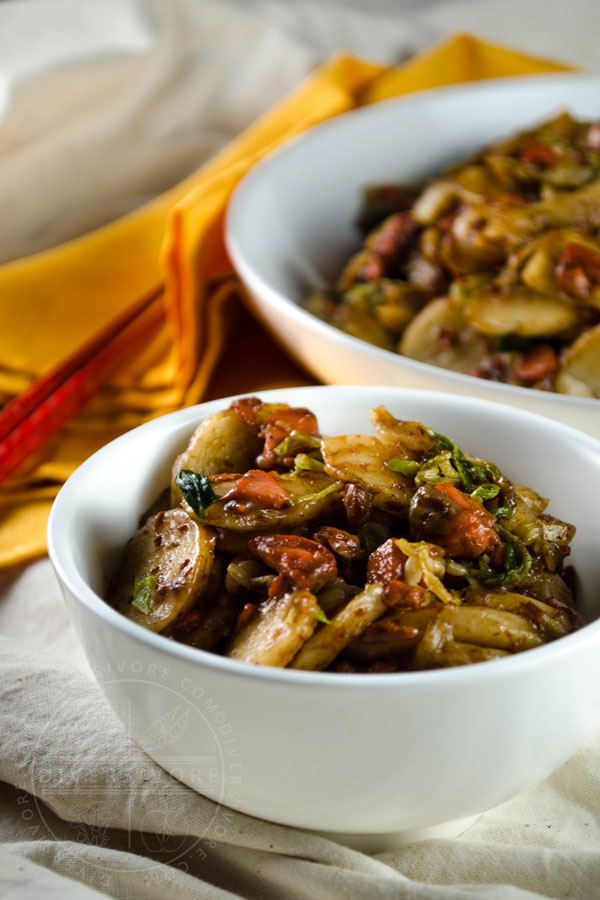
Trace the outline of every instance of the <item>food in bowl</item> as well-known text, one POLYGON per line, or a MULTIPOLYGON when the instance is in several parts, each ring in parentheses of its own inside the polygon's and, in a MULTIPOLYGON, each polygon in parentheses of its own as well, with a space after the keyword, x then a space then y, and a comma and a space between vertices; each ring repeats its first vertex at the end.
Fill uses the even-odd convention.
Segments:
POLYGON ((362 249, 350 259, 332 290, 313 293, 303 303, 307 310, 351 335, 416 360, 496 382, 589 398, 600 398, 600 124, 562 114, 541 125, 494 144, 452 168, 420 191, 389 183, 369 189, 359 223, 366 235, 362 249))
POLYGON ((245 397, 204 419, 173 464, 171 483, 129 543, 106 596, 110 604, 138 624, 186 644, 252 664, 347 673, 384 673, 447 667, 495 659, 539 646, 575 630, 584 622, 575 609, 572 571, 564 565, 576 528, 544 512, 549 501, 504 476, 493 463, 464 453, 453 440, 417 422, 397 419, 381 405, 370 413, 377 434, 322 437, 317 419, 310 409, 245 397))
POLYGON ((230 808, 289 826, 346 833, 414 837, 417 830, 471 817, 540 782, 569 758, 597 730, 600 687, 599 559, 596 505, 589 500, 600 493, 600 444, 593 438, 549 419, 502 404, 428 391, 354 385, 282 389, 260 393, 263 401, 313 409, 323 430, 340 435, 367 432, 369 410, 384 405, 398 418, 424 421, 484 458, 492 459, 517 483, 530 485, 552 501, 548 511, 577 525, 570 558, 577 571, 577 606, 588 624, 560 640, 486 664, 389 674, 336 674, 260 665, 253 666, 164 637, 122 615, 103 599, 124 547, 139 525, 139 517, 170 480, 172 460, 183 451, 198 423, 227 406, 234 398, 183 409, 133 429, 92 456, 71 476, 55 501, 49 522, 49 552, 73 622, 100 688, 132 739, 181 782, 230 808), (205 757, 214 757, 219 768, 214 785, 211 767, 206 777, 205 757), (164 722, 179 722, 183 727, 164 730, 164 722))

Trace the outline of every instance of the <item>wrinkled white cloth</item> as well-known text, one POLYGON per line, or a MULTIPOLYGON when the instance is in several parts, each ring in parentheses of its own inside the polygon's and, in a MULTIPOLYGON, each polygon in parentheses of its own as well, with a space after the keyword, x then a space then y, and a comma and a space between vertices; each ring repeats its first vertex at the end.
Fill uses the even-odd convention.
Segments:
POLYGON ((296 84, 319 60, 313 49, 282 34, 279 30, 217 0, 78 0, 9 0, 0 6, 0 221, 0 260, 40 250, 114 219, 147 201, 194 170, 296 84))
MULTIPOLYGON (((130 741, 98 690, 68 617, 47 559, 19 571, 0 574, 0 867, 0 896, 18 900, 84 900, 108 896, 126 900, 190 898, 255 898, 295 900, 367 898, 425 900, 600 897, 600 735, 543 785, 486 814, 460 838, 425 842, 369 857, 327 840, 221 809, 168 776, 130 741)), ((238 0, 2 0, 0 10, 0 260, 32 253, 125 213, 188 174, 273 103, 332 51, 343 48, 385 62, 396 62, 453 31, 466 30, 533 52, 595 66, 600 7, 586 1, 502 0, 238 0)))

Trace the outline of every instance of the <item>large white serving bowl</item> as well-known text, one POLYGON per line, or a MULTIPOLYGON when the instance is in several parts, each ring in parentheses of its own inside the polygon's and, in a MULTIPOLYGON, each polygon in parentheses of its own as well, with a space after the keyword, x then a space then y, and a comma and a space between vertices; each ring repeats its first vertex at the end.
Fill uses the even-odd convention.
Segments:
POLYGON ((398 417, 419 420, 452 437, 466 450, 496 462, 509 477, 552 498, 550 512, 577 525, 571 558, 580 578, 580 611, 592 624, 551 644, 501 660, 454 669, 401 674, 347 675, 255 667, 173 642, 140 627, 108 606, 102 598, 127 539, 136 531, 139 516, 168 482, 172 461, 203 417, 227 406, 230 400, 214 401, 157 419, 118 438, 86 461, 65 484, 53 507, 49 524, 49 552, 75 626, 103 691, 130 733, 156 761, 182 781, 224 805, 280 823, 312 829, 359 834, 411 832, 476 815, 539 782, 568 759, 600 722, 600 620, 600 560, 596 502, 600 494, 600 442, 560 423, 502 405, 448 394, 395 388, 358 386, 301 388, 264 392, 261 398, 308 406, 317 414, 322 430, 329 434, 371 432, 368 410, 383 403, 398 417))
POLYGON ((226 230, 229 255, 247 288, 251 304, 262 321, 296 358, 324 382, 398 385, 460 393, 496 401, 542 413, 600 437, 600 400, 554 394, 490 382, 416 361, 379 348, 344 333, 300 308, 299 303, 311 290, 331 285, 345 260, 360 242, 354 224, 365 185, 393 180, 418 185, 454 161, 490 142, 566 108, 583 117, 600 118, 600 76, 573 74, 495 80, 478 84, 425 91, 351 112, 316 127, 256 165, 236 189, 229 208, 226 230))

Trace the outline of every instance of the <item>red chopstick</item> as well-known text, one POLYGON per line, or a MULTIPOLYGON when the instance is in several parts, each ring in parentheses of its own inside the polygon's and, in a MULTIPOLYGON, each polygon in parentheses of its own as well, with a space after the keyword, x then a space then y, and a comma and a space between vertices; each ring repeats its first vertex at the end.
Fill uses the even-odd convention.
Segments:
POLYGON ((88 362, 133 321, 157 298, 158 292, 143 298, 115 319, 80 348, 49 372, 38 379, 27 389, 7 403, 0 412, 0 442, 4 439, 14 428, 69 377, 88 362))
POLYGON ((144 298, 102 330, 82 347, 51 371, 34 382, 27 390, 10 401, 0 412, 0 484, 16 470, 23 462, 50 439, 68 420, 74 416, 107 378, 109 374, 158 329, 164 315, 162 305, 156 303, 160 292, 144 298))

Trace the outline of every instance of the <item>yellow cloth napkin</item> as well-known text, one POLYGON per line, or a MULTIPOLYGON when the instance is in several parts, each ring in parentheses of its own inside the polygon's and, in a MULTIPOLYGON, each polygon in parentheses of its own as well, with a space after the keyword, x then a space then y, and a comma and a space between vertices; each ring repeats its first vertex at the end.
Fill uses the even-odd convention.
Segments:
POLYGON ((54 249, 0 267, 0 403, 26 388, 36 377, 50 369, 131 305, 156 292, 162 311, 161 324, 143 350, 120 368, 83 411, 0 489, 0 567, 24 562, 45 553, 45 527, 51 502, 62 481, 91 453, 120 433, 152 417, 206 397, 304 383, 311 380, 276 347, 255 322, 246 322, 241 339, 229 327, 238 315, 250 317, 239 309, 240 286, 228 264, 223 238, 224 211, 233 188, 250 167, 272 149, 312 125, 360 105, 427 88, 480 79, 569 70, 567 66, 534 58, 459 34, 393 70, 346 55, 338 55, 320 67, 303 84, 197 172, 149 204, 111 224, 54 249), (243 349, 254 347, 250 374, 243 349))

